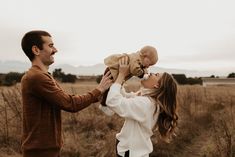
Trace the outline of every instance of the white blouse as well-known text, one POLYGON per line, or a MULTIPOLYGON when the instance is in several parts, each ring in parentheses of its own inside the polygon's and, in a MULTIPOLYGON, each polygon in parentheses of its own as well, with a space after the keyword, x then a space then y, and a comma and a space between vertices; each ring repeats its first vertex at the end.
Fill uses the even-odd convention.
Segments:
POLYGON ((157 106, 157 112, 154 114, 156 107, 153 100, 149 97, 145 96, 137 96, 133 94, 127 93, 121 89, 121 85, 115 82, 110 88, 107 98, 106 102, 107 106, 120 116, 126 119, 120 132, 115 137, 120 141, 117 146, 118 154, 124 156, 125 152, 129 150, 130 152, 130 157, 148 157, 153 150, 152 142, 150 138, 153 134, 152 129, 156 123, 159 113, 160 108, 161 107, 157 106))

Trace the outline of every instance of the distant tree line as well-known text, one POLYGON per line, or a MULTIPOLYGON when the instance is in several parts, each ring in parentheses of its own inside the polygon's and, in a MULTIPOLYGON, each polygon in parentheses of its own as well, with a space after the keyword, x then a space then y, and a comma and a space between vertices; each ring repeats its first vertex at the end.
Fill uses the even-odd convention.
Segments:
MULTIPOLYGON (((0 74, 0 85, 3 86, 10 86, 15 85, 15 84, 20 82, 22 77, 25 74, 23 73, 14 72, 10 72, 6 74, 0 74)), ((64 82, 75 83, 77 79, 77 76, 72 74, 64 74, 66 73, 62 72, 62 69, 55 69, 52 74, 54 78, 60 81, 60 82, 64 82)))
MULTIPOLYGON (((184 84, 191 84, 189 85, 198 84, 202 84, 202 82, 201 78, 190 78, 192 77, 187 78, 185 74, 172 74, 172 75, 174 78, 178 83, 179 84, 183 85, 184 84)), ((103 75, 98 75, 96 81, 98 84, 101 80, 103 75)))
MULTIPOLYGON (((25 74, 23 73, 14 72, 10 72, 6 74, 0 74, 0 86, 10 86, 20 82, 22 77, 25 74)), ((76 75, 70 74, 65 74, 60 67, 59 69, 54 69, 54 70, 52 74, 54 78, 61 82, 66 83, 75 83, 78 79, 76 75)), ((177 84, 184 85, 188 84, 192 85, 197 84, 202 84, 202 80, 201 77, 197 77, 193 78, 191 77, 187 78, 185 74, 172 74, 173 78, 179 83, 177 84)), ((102 77, 102 75, 97 75, 95 80, 98 84, 101 81, 102 77)), ((229 78, 235 78, 235 73, 231 73, 226 77, 229 78)), ((209 77, 214 78, 219 78, 212 75, 209 77)), ((94 78, 93 76, 92 78, 94 78)))
MULTIPOLYGON (((178 84, 183 85, 189 84, 190 85, 198 84, 202 85, 202 81, 201 77, 193 77, 195 78, 189 77, 187 78, 185 74, 172 74, 173 78, 177 81, 178 84)), ((96 81, 98 84, 101 80, 103 75, 98 75, 96 79, 96 81)), ((235 78, 235 73, 231 73, 226 77, 229 78, 235 78)), ((220 77, 216 77, 213 75, 209 76, 212 78, 218 78, 220 77)))
MULTIPOLYGON (((201 77, 197 77, 193 78, 191 77, 187 78, 185 74, 172 74, 172 75, 174 78, 178 83, 179 84, 183 85, 187 84, 191 85, 195 84, 199 84, 202 85, 202 81, 201 77)), ((235 78, 235 73, 231 73, 226 77, 229 78, 235 78)), ((216 77, 213 75, 211 75, 210 78, 219 78, 217 75, 216 77)))
POLYGON ((55 69, 52 74, 54 78, 60 81, 60 82, 67 83, 75 83, 77 79, 77 76, 72 74, 65 74, 62 70, 61 68, 57 68, 59 69, 55 69))
POLYGON ((202 79, 199 77, 198 79, 197 77, 193 78, 191 77, 187 78, 185 74, 172 74, 172 75, 174 78, 178 83, 178 84, 183 85, 189 84, 190 85, 198 84, 202 85, 202 79))
POLYGON ((24 74, 25 73, 12 72, 10 72, 6 74, 0 74, 0 85, 5 86, 10 86, 15 84, 21 81, 21 79, 24 74))

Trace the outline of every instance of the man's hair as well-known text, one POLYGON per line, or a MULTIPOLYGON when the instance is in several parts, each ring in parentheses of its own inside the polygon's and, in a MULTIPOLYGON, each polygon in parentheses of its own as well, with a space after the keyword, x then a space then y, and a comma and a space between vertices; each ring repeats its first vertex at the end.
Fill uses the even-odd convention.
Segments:
POLYGON ((41 50, 43 49, 43 45, 44 41, 42 40, 42 36, 47 36, 51 37, 51 36, 48 32, 40 30, 32 30, 34 31, 30 31, 26 33, 23 37, 21 42, 21 46, 24 52, 31 62, 34 58, 34 53, 32 51, 32 47, 35 46, 36 46, 41 50))

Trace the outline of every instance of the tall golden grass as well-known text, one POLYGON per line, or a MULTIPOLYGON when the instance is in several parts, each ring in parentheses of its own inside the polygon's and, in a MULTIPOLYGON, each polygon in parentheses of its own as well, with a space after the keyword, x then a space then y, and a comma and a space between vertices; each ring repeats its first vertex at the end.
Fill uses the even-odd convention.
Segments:
MULTIPOLYGON (((214 86, 204 87, 196 85, 194 86, 179 86, 178 100, 179 106, 178 111, 179 119, 179 123, 176 136, 171 143, 165 143, 159 139, 156 133, 152 138, 154 149, 150 156, 153 157, 208 157, 235 157, 235 113, 234 109, 235 103, 235 88, 231 86, 214 86)), ((115 156, 115 134, 119 132, 123 123, 123 119, 115 115, 111 117, 105 116, 98 108, 98 102, 85 109, 77 113, 69 113, 63 112, 63 133, 64 145, 62 151, 62 157, 110 157, 115 156)), ((0 87, 0 156, 9 157, 16 157, 20 156, 20 141, 22 118, 22 109, 21 100, 20 83, 12 87, 0 87)), ((60 84, 65 91, 71 94, 82 94, 96 87, 96 82, 83 82, 85 81, 74 84, 60 84)), ((126 87, 129 90, 138 90, 139 84, 129 82, 126 87)))

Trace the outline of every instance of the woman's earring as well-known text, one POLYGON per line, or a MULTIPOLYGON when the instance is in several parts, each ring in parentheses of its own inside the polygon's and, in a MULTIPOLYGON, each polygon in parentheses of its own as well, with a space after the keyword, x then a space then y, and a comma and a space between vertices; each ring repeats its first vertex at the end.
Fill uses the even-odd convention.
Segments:
POLYGON ((154 85, 154 88, 159 88, 159 87, 158 83, 157 85, 154 85))

